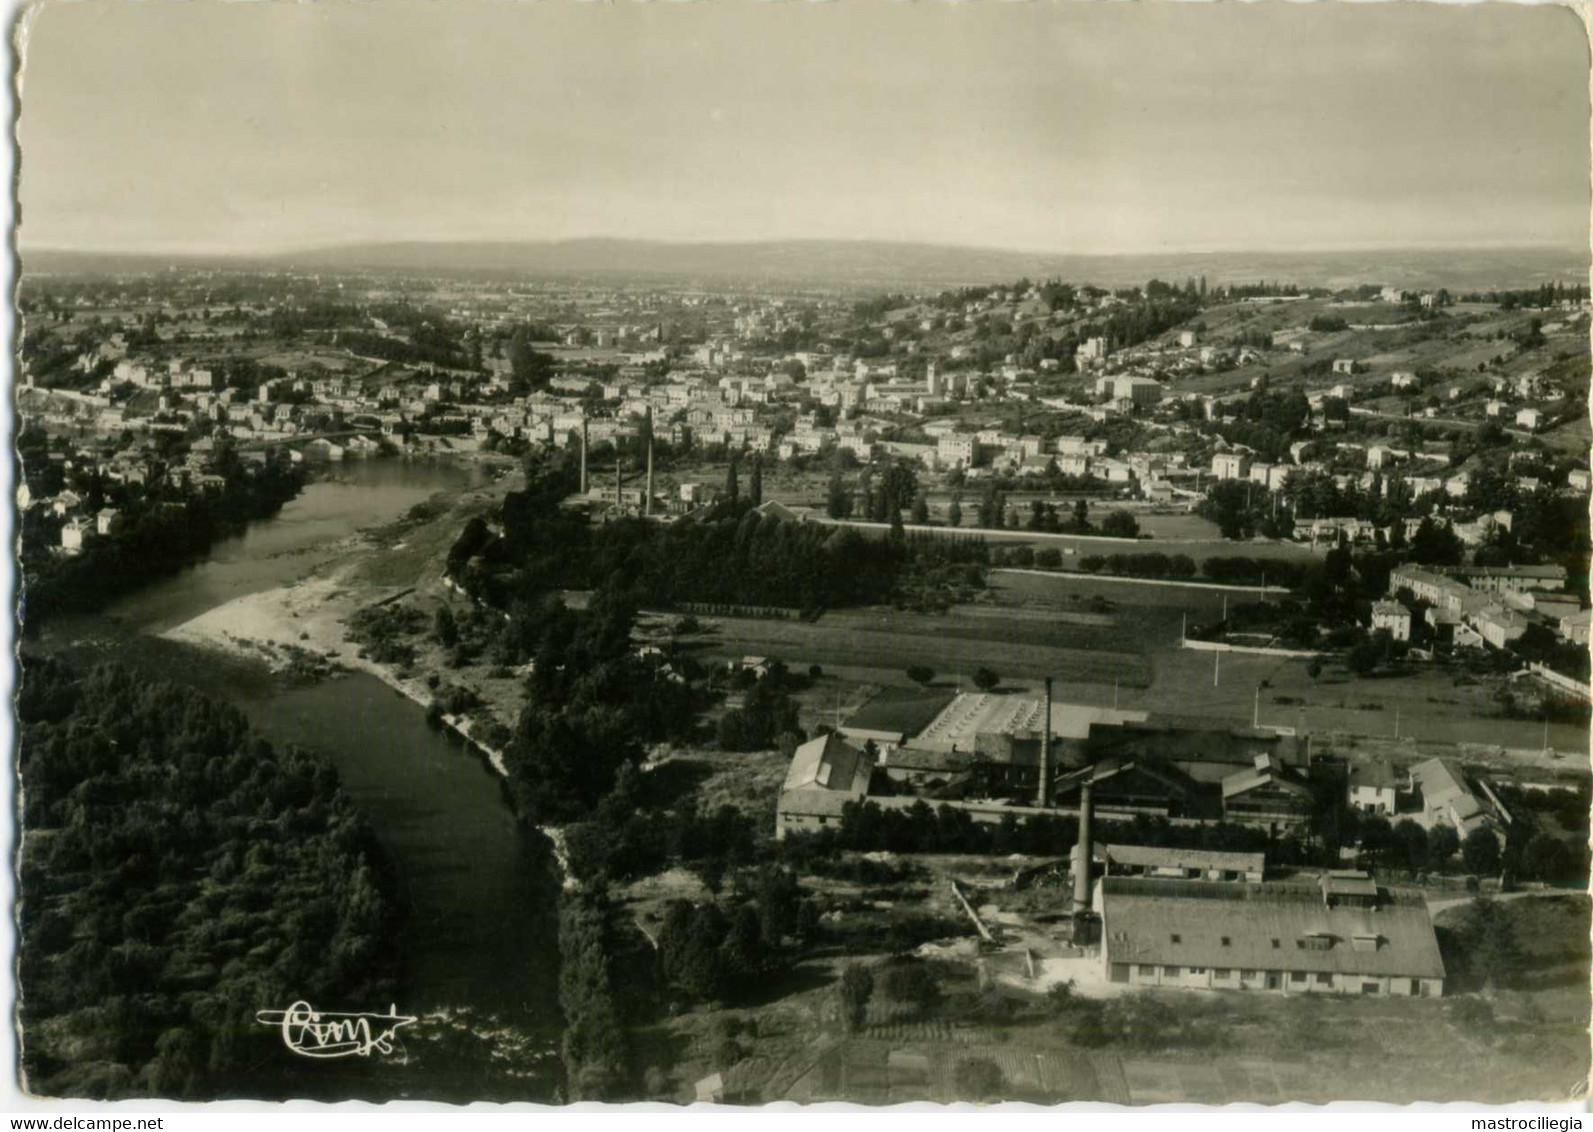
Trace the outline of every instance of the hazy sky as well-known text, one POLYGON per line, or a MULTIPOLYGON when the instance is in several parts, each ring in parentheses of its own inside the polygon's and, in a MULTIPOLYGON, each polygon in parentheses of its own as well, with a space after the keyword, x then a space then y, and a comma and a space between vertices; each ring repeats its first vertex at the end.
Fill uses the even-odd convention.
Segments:
POLYGON ((21 102, 23 245, 106 250, 266 250, 369 240, 550 239, 596 235, 685 240, 873 238, 1080 252, 1534 244, 1587 246, 1589 160, 1587 38, 1571 10, 1513 5, 1141 3, 749 0, 348 2, 48 1, 31 23, 21 102))

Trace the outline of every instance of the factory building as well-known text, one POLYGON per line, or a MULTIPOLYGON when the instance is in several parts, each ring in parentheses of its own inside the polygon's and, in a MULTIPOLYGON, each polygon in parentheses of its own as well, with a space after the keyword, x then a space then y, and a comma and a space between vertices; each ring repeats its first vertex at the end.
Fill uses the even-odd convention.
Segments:
POLYGON ((1099 885, 1101 960, 1107 981, 1137 986, 1420 997, 1442 996, 1446 971, 1422 893, 1384 888, 1363 873, 1333 872, 1312 883, 1236 883, 1107 875, 1099 885))

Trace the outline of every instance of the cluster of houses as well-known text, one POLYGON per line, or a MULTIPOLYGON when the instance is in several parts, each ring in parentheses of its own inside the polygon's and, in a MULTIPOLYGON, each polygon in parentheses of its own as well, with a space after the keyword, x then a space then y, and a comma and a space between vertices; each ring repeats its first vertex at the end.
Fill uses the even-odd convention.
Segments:
POLYGON ((1589 638, 1589 615, 1575 594, 1566 591, 1566 568, 1556 565, 1491 567, 1467 566, 1424 567, 1405 563, 1389 573, 1388 592, 1392 599, 1407 593, 1415 608, 1395 599, 1374 604, 1371 627, 1388 631, 1394 640, 1409 641, 1417 617, 1429 627, 1436 642, 1446 646, 1481 648, 1484 644, 1503 649, 1522 636, 1530 624, 1539 623, 1571 643, 1586 644, 1589 638))
MULTIPOLYGON (((213 495, 224 491, 228 481, 218 472, 215 441, 204 437, 193 444, 185 456, 174 461, 160 460, 151 448, 134 446, 101 452, 90 447, 68 454, 53 452, 46 458, 60 465, 61 478, 80 483, 84 475, 96 477, 105 485, 144 487, 158 484, 165 489, 165 506, 181 507, 189 496, 213 495)), ((51 495, 37 496, 25 480, 16 491, 18 511, 43 513, 60 528, 53 550, 65 557, 80 554, 91 541, 121 534, 126 518, 121 509, 111 506, 92 508, 84 494, 69 487, 51 495)), ((265 466, 269 458, 262 449, 237 454, 245 472, 265 466)))
POLYGON ((1486 779, 1471 780, 1453 760, 1433 757, 1412 766, 1401 776, 1386 759, 1376 759, 1354 765, 1349 772, 1349 806, 1361 813, 1390 819, 1410 819, 1426 830, 1447 825, 1463 840, 1479 831, 1488 831, 1503 844, 1515 819, 1486 779))

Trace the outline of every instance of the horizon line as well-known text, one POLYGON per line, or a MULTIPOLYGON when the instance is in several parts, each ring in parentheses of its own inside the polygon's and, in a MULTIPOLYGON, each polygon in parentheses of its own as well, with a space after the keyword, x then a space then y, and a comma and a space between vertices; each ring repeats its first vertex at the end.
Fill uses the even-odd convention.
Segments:
POLYGON ((552 247, 586 244, 647 244, 673 248, 750 248, 795 245, 888 246, 980 254, 1091 259, 1138 258, 1173 256, 1264 255, 1270 256, 1352 254, 1387 252, 1470 252, 1551 251, 1568 255, 1583 254, 1593 261, 1593 247, 1579 252, 1573 245, 1545 241, 1535 242, 1488 241, 1472 243, 1357 243, 1291 248, 1252 246, 1181 247, 1093 251, 927 241, 884 237, 832 237, 814 236, 713 239, 604 235, 508 238, 480 237, 437 237, 379 238, 333 243, 299 244, 268 248, 239 249, 151 247, 83 247, 48 244, 29 246, 19 229, 15 248, 19 258, 29 254, 190 259, 209 258, 267 259, 381 248, 443 248, 451 246, 552 247))

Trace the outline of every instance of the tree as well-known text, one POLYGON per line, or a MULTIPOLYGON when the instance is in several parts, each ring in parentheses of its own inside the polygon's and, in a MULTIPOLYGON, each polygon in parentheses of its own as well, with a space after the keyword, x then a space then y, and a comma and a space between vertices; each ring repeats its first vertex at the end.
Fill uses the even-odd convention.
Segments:
POLYGON ((555 360, 552 356, 537 350, 531 345, 531 335, 527 328, 521 327, 514 332, 511 341, 509 355, 511 371, 511 391, 521 395, 531 389, 546 386, 553 373, 555 360))
POLYGON ((889 998, 898 1003, 909 1006, 915 1013, 922 1014, 934 1006, 940 997, 940 988, 934 976, 926 966, 918 961, 906 964, 893 966, 887 970, 884 988, 889 998))
POLYGON ((926 525, 929 520, 929 510, 926 497, 921 492, 915 497, 912 507, 912 521, 918 525, 926 525))
POLYGON ((828 517, 832 519, 841 519, 849 516, 852 508, 851 494, 846 489, 839 470, 832 474, 827 491, 826 510, 828 517))
POLYGON ((841 1000, 843 1020, 848 1030, 855 1031, 861 1027, 867 1016, 867 1008, 874 989, 873 975, 868 968, 853 962, 844 969, 839 985, 839 995, 841 1000))
POLYGON ((983 691, 989 691, 1000 685, 1000 676, 990 668, 981 666, 973 673, 973 681, 976 687, 983 691))
POLYGON ((1089 518, 1089 509, 1087 501, 1081 498, 1075 503, 1073 511, 1073 521, 1076 528, 1084 531, 1090 527, 1089 518))
POLYGON ((1423 518, 1411 539, 1410 550, 1414 560, 1421 565, 1456 565, 1461 562, 1464 551, 1463 543, 1448 525, 1437 523, 1429 516, 1423 518))
POLYGON ((1414 871, 1422 869, 1426 862, 1430 846, 1427 832, 1413 820, 1407 818, 1399 821, 1392 827, 1392 852, 1402 867, 1414 871))
POLYGON ((614 997, 610 953, 612 947, 611 910, 602 896, 567 896, 561 903, 559 923, 560 974, 559 995, 561 1010, 567 1021, 562 1052, 573 1101, 612 1099, 627 1077, 629 1052, 625 1032, 614 997))
POLYGON ((1431 870, 1437 871, 1446 868, 1460 848, 1460 839, 1457 831, 1451 825, 1433 825, 1428 832, 1427 867, 1431 870))
POLYGON ((446 605, 438 608, 434 622, 434 630, 436 638, 443 646, 451 648, 458 643, 459 636, 456 622, 450 608, 446 605))
POLYGON ((1005 505, 1004 499, 991 482, 987 482, 981 496, 978 512, 978 526, 986 528, 998 528, 1002 526, 1002 517, 1005 505))
POLYGON ((959 495, 953 494, 948 509, 947 519, 948 525, 954 528, 960 527, 962 520, 962 510, 959 495))
POLYGON ((1576 858, 1566 843, 1548 833, 1540 831, 1534 834, 1528 842, 1523 853, 1523 864, 1527 875, 1537 880, 1550 881, 1573 879, 1578 871, 1576 858))
POLYGON ((1484 827, 1475 830, 1466 836, 1461 845, 1462 859, 1466 869, 1470 872, 1480 876, 1490 875, 1498 871, 1500 863, 1500 850, 1498 840, 1491 830, 1484 827))
POLYGON ((1126 538, 1137 538, 1140 532, 1140 528, 1136 519, 1126 511, 1113 511, 1106 516, 1101 525, 1102 533, 1110 536, 1126 538))
POLYGON ((908 665, 904 673, 914 682, 920 685, 927 685, 934 679, 935 671, 927 665, 919 664, 908 665))
POLYGON ((918 493, 918 485, 916 473, 905 463, 897 462, 890 466, 883 477, 880 491, 884 501, 885 508, 891 512, 898 512, 910 508, 914 499, 918 493))
POLYGON ((1491 994, 1495 988, 1507 984, 1520 966, 1520 950, 1509 906, 1484 895, 1476 898, 1466 912, 1458 933, 1466 955, 1466 963, 1472 977, 1486 994, 1491 994))
POLYGON ((1346 655, 1346 662, 1352 671, 1359 677, 1369 677, 1376 671, 1381 659, 1381 651, 1375 641, 1367 637, 1357 642, 1346 655))
POLYGON ((761 456, 755 455, 753 459, 753 464, 750 477, 748 494, 750 503, 755 507, 763 504, 762 466, 761 456))
POLYGON ((727 470, 725 492, 727 501, 733 505, 739 502, 740 495, 739 490, 737 465, 738 461, 736 454, 731 453, 727 470))

